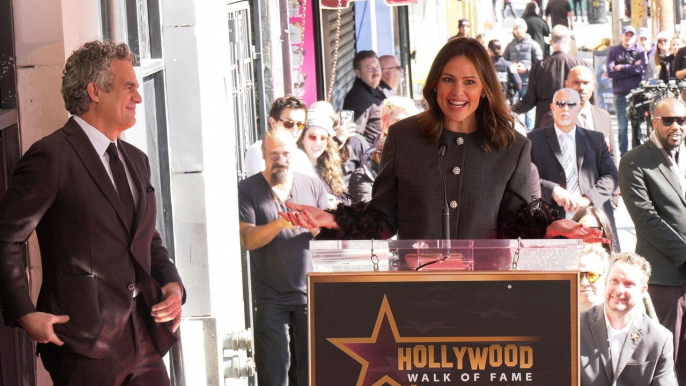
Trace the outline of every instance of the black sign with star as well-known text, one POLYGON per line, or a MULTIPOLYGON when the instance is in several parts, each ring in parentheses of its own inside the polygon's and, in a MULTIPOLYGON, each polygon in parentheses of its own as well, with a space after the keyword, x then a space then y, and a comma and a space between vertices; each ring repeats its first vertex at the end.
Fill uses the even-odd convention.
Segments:
POLYGON ((311 367, 311 385, 330 386, 480 385, 525 386, 576 385, 578 379, 577 272, 533 272, 501 271, 448 273, 428 272, 310 274, 309 294, 311 367))

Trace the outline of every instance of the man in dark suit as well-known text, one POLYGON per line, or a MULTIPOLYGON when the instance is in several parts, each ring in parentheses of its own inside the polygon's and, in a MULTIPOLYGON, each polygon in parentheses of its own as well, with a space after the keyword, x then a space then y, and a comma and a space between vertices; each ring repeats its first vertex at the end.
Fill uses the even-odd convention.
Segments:
POLYGON ((38 344, 37 350, 55 385, 73 385, 170 384, 161 358, 179 338, 175 333, 180 321, 184 290, 178 273, 155 228, 156 218, 155 190, 150 183, 150 168, 145 153, 116 137, 135 124, 136 105, 142 102, 133 66, 136 59, 125 44, 93 41, 76 50, 65 63, 62 92, 67 110, 73 115, 61 129, 35 143, 18 163, 8 190, 0 205, 0 301, 4 308, 5 324, 19 324, 38 344), (22 255, 22 245, 36 229, 42 257, 43 280, 36 307, 31 303, 22 255))
POLYGON ((569 54, 571 39, 571 33, 567 27, 560 25, 553 27, 551 34, 551 44, 553 48, 553 54, 547 58, 534 64, 529 74, 529 84, 526 93, 522 99, 513 107, 512 111, 518 114, 524 113, 536 107, 536 115, 535 128, 542 127, 541 122, 543 116, 550 111, 550 105, 552 101, 553 95, 556 91, 564 87, 564 83, 570 70, 579 65, 589 66, 586 62, 569 54))
POLYGON ((612 257, 606 277, 605 302, 584 310, 580 316, 580 350, 581 386, 641 385, 664 386, 673 386, 677 384, 674 372, 672 334, 661 325, 644 314, 637 307, 646 291, 651 269, 650 264, 642 257, 633 253, 622 253, 612 257))
POLYGON ((684 172, 686 168, 683 139, 686 132, 686 107, 683 102, 672 98, 660 100, 655 108, 653 122, 654 131, 648 141, 626 153, 620 161, 620 187, 623 199, 636 228, 636 252, 646 258, 653 267, 649 290, 660 323, 673 333, 677 376, 680 384, 686 384, 686 329, 684 315, 686 310, 686 199, 684 194, 686 187, 684 172))
MULTIPOLYGON (((609 150, 616 162, 615 152, 617 148, 616 141, 612 131, 612 124, 610 115, 607 111, 594 106, 590 101, 596 86, 595 78, 592 71, 588 67, 580 65, 571 69, 565 81, 565 87, 573 89, 579 93, 581 106, 580 107, 580 112, 577 118, 577 125, 586 129, 599 132, 603 134, 609 150)), ((551 110, 541 120, 541 127, 547 127, 552 126, 554 122, 551 110)))
POLYGON ((531 155, 532 162, 537 166, 540 178, 542 198, 569 218, 578 210, 593 205, 603 209, 612 222, 616 234, 613 210, 610 200, 611 195, 618 184, 618 172, 607 147, 604 137, 601 133, 587 130, 577 126, 576 122, 579 111, 580 98, 577 92, 567 87, 555 93, 551 109, 553 110, 554 126, 532 131, 528 136, 532 142, 531 155))

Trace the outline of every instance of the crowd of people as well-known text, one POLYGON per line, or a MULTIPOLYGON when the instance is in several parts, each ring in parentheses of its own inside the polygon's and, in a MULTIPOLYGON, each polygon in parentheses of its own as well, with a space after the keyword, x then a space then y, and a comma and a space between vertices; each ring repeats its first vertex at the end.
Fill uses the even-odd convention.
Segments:
MULTIPOLYGON (((360 239, 376 238, 431 239, 444 236, 439 208, 445 206, 450 215, 449 237, 456 239, 485 239, 503 237, 574 237, 586 240, 580 261, 581 357, 581 385, 608 385, 641 379, 641 384, 674 385, 686 381, 682 322, 686 285, 686 222, 675 213, 686 209, 686 157, 678 161, 686 126, 686 105, 673 97, 658 103, 651 140, 628 151, 626 129, 620 120, 619 146, 614 139, 610 114, 594 105, 595 75, 592 66, 570 54, 572 15, 551 27, 539 16, 539 6, 534 2, 527 5, 528 15, 513 22, 513 40, 506 45, 495 39, 487 42, 471 39, 469 20, 459 20, 459 35, 449 40, 436 57, 426 80, 420 113, 411 100, 392 95, 403 77, 396 58, 379 59, 373 51, 359 51, 354 60, 356 79, 343 104, 343 110, 352 110, 353 123, 343 121, 327 102, 318 102, 305 111, 298 137, 277 134, 284 110, 271 111, 274 123, 266 137, 277 136, 284 141, 262 147, 263 156, 272 160, 260 175, 240 183, 241 239, 248 250, 288 240, 281 237, 360 239), (305 152, 316 175, 308 191, 327 195, 326 201, 315 195, 306 199, 295 198, 297 175, 290 170, 298 147, 305 152), (637 228, 636 253, 621 253, 614 214, 621 196, 637 228), (531 200, 540 200, 538 207, 549 214, 543 226, 523 229, 516 223, 531 200), (266 193, 261 193, 270 204, 259 204, 257 192, 247 188, 259 181, 266 193), (522 128, 517 125, 517 113, 529 113, 522 128), (548 36, 550 45, 543 48, 539 41, 548 36), (279 171, 289 171, 279 179, 279 171)), ((645 29, 624 28, 621 43, 609 49, 607 71, 613 82, 617 112, 620 116, 625 93, 647 76, 679 77, 681 39, 661 33, 654 45, 645 29)), ((298 309, 288 301, 268 298, 264 306, 257 302, 257 312, 275 305, 291 309, 282 315, 279 323, 292 326, 296 346, 306 344, 306 337, 298 334, 298 309)), ((262 369, 257 358, 259 377, 282 377, 288 370, 289 347, 282 343, 277 361, 262 369)), ((302 271, 288 270, 290 291, 300 294, 299 306, 306 305, 305 266, 302 271)), ((274 349, 257 343, 272 326, 258 325, 256 318, 256 355, 274 349)), ((295 349, 293 361, 300 367, 308 362, 295 349)), ((302 246, 298 256, 308 262, 307 246, 302 246)), ((288 329, 279 329, 280 341, 287 342, 288 329)), ((277 253, 268 260, 285 264, 277 253)), ((263 275, 276 274, 273 265, 263 275)))

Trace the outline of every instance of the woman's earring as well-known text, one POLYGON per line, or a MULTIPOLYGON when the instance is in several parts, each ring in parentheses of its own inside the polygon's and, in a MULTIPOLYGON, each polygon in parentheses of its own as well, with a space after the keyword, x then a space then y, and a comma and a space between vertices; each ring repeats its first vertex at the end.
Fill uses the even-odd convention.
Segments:
POLYGON ((485 98, 486 98, 486 93, 485 92, 481 94, 483 95, 480 97, 485 98))
POLYGON ((437 90, 435 86, 433 89, 433 92, 437 92, 437 90))

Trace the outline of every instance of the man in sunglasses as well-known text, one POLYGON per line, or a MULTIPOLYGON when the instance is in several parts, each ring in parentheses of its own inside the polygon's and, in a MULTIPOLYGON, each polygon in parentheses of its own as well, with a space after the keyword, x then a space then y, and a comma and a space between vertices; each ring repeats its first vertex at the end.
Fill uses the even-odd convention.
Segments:
POLYGON ((648 286, 648 281, 651 275, 651 265, 642 257, 633 253, 620 253, 611 259, 605 281, 604 302, 580 312, 580 386, 642 385, 663 386, 673 386, 677 384, 674 373, 672 333, 642 312, 640 305, 648 286))
MULTIPOLYGON (((304 127, 306 121, 308 108, 306 103, 301 99, 295 96, 288 95, 276 99, 273 103, 269 113, 268 124, 269 122, 269 130, 286 130, 296 140, 300 135, 304 127)), ((265 163, 262 152, 262 140, 258 140, 249 147, 245 155, 245 165, 248 178, 249 177, 265 170, 265 163)), ((293 170, 299 173, 312 177, 317 177, 311 165, 307 156, 302 150, 296 148, 292 153, 290 165, 293 170)))
POLYGON ((653 268, 649 290, 659 322, 673 332, 677 375, 680 384, 686 384, 686 328, 683 316, 686 311, 686 183, 685 175, 686 163, 683 140, 686 132, 686 104, 672 97, 658 102, 654 110, 653 130, 648 141, 628 152, 620 161, 620 187, 622 197, 636 228, 636 252, 646 258, 653 268))
POLYGON ((610 200, 612 193, 618 184, 618 172, 610 154, 603 134, 585 129, 576 125, 577 119, 580 109, 580 96, 574 89, 564 88, 555 93, 550 107, 553 111, 554 125, 532 131, 527 135, 532 142, 531 159, 538 169, 541 187, 541 197, 548 202, 563 215, 570 219, 576 211, 591 205, 602 208, 610 220, 613 227, 613 231, 616 235, 613 209, 610 200))
POLYGON ((308 385, 307 279, 306 273, 313 270, 309 242, 319 230, 299 227, 293 228, 287 220, 279 216, 278 212, 287 212, 285 205, 286 201, 302 202, 324 209, 327 205, 327 194, 322 181, 292 171, 290 165, 296 146, 292 135, 285 130, 271 130, 264 135, 262 151, 266 164, 265 170, 242 181, 238 184, 239 198, 240 237, 242 246, 250 251, 251 282, 255 307, 254 323, 255 335, 255 360, 260 385, 289 385, 289 374, 297 374, 296 379, 291 379, 291 384, 308 385), (294 352, 289 353, 289 328, 295 340, 294 352), (293 372, 288 370, 293 363, 296 367, 293 372))

